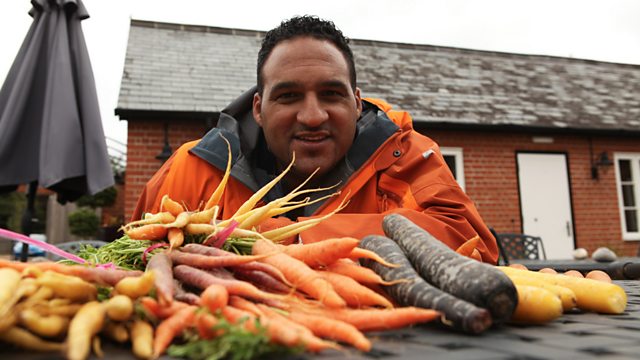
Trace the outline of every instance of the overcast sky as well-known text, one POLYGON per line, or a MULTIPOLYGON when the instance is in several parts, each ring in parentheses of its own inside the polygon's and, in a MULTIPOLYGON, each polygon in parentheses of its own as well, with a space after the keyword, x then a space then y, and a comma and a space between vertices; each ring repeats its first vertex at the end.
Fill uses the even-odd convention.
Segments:
MULTIPOLYGON (((126 123, 113 115, 116 106, 125 54, 130 18, 137 19, 258 30, 267 30, 276 26, 284 19, 294 15, 313 14, 333 21, 350 38, 446 46, 517 53, 561 56, 640 65, 640 0, 376 0, 326 0, 314 1, 262 0, 256 1, 238 0, 224 1, 202 0, 83 0, 91 17, 83 22, 83 28, 93 67, 106 137, 126 143, 126 123)), ((30 8, 30 0, 3 0, 0 15, 0 80, 4 81, 7 73, 32 21, 27 13, 30 8)), ((112 148, 118 145, 107 142, 112 148)))

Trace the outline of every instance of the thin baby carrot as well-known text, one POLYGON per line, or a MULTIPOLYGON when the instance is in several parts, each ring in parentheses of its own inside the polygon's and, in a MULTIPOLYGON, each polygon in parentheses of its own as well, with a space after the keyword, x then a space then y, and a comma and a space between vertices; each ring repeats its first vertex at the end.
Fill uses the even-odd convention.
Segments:
POLYGON ((375 284, 386 285, 386 286, 404 282, 409 280, 403 280, 385 281, 371 269, 361 266, 348 259, 341 259, 325 267, 327 271, 329 271, 347 276, 362 284, 375 284))
POLYGON ((464 256, 471 257, 473 250, 475 250, 480 240, 480 239, 479 235, 476 235, 458 247, 456 250, 457 253, 464 256))
POLYGON ((164 195, 161 200, 160 206, 160 210, 163 211, 167 211, 171 213, 172 215, 177 217, 180 213, 184 212, 185 210, 183 206, 177 202, 171 199, 168 195, 164 195))
POLYGON ((164 224, 169 223, 175 221, 175 217, 169 212, 161 212, 154 214, 145 214, 144 219, 139 220, 127 223, 121 228, 128 229, 137 226, 139 226, 156 223, 160 224, 164 224))
POLYGON ((156 329, 153 344, 153 350, 154 358, 157 358, 164 353, 164 352, 173 339, 194 322, 197 308, 196 306, 189 306, 178 311, 174 314, 160 323, 156 329))
POLYGON ((190 213, 186 211, 183 212, 177 215, 175 221, 163 225, 167 228, 171 228, 173 227, 178 228, 182 228, 188 224, 189 222, 190 217, 190 213))
POLYGON ((163 224, 149 224, 129 229, 125 230, 125 234, 132 240, 159 240, 163 239, 167 236, 168 228, 163 224))
POLYGON ((289 319, 308 328, 317 336, 324 338, 329 338, 349 344, 362 351, 367 352, 371 350, 372 343, 354 326, 346 322, 322 316, 310 314, 305 314, 301 312, 293 312, 288 314, 289 319))
POLYGON ((222 179, 213 193, 205 205, 205 210, 212 208, 218 204, 226 187, 230 174, 231 169, 232 157, 231 146, 228 140, 221 134, 221 138, 225 141, 227 145, 228 155, 227 165, 222 179))
MULTIPOLYGON (((313 314, 320 315, 343 321, 351 324, 361 331, 370 331, 394 329, 403 327, 419 323, 429 322, 441 317, 441 313, 436 310, 413 307, 400 307, 389 309, 352 309, 348 308, 342 309, 334 309, 318 308, 309 311, 313 314)), ((296 309, 291 312, 296 312, 296 309)))
POLYGON ((189 224, 208 224, 212 222, 217 216, 219 209, 217 205, 210 208, 201 211, 195 212, 189 214, 189 224))
POLYGON ((199 234, 208 234, 206 235, 213 234, 217 229, 218 228, 214 225, 201 223, 188 223, 184 228, 187 233, 196 235, 199 234))
POLYGON ((357 247, 354 248, 348 258, 357 259, 363 258, 372 260, 377 262, 383 265, 388 267, 395 268, 399 267, 401 265, 389 263, 385 260, 376 253, 372 251, 357 247))
POLYGON ((199 268, 209 268, 233 266, 247 263, 262 259, 269 254, 249 255, 242 255, 220 256, 216 257, 183 252, 178 250, 170 253, 171 260, 176 264, 181 264, 193 266, 199 268))
POLYGON ((170 250, 172 250, 179 247, 183 244, 184 240, 184 234, 182 229, 174 227, 175 228, 169 228, 167 235, 167 238, 170 244, 170 250))
POLYGON ((349 306, 354 307, 380 306, 388 308, 392 308, 394 306, 386 298, 365 286, 362 285, 355 280, 349 277, 327 271, 318 271, 319 274, 332 285, 336 292, 346 301, 349 306))

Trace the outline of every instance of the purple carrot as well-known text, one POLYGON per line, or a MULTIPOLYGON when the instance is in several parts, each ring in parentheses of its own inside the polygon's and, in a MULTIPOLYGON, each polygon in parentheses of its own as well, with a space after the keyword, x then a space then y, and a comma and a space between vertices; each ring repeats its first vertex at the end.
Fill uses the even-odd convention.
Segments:
POLYGON ((286 285, 286 284, 267 273, 259 270, 255 270, 235 269, 234 274, 238 279, 243 280, 250 282, 258 287, 267 291, 272 292, 287 294, 291 292, 292 288, 286 285))
POLYGON ((153 270, 155 275, 154 280, 154 284, 156 288, 156 291, 159 302, 162 306, 168 306, 173 302, 174 294, 174 285, 172 260, 166 252, 159 252, 152 256, 147 265, 147 270, 153 270))

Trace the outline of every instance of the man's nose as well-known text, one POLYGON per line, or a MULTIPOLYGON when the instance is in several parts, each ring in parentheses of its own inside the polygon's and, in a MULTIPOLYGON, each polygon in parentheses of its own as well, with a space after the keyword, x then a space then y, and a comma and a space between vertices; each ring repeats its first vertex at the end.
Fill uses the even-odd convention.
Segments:
POLYGON ((322 105, 322 104, 316 96, 307 96, 302 104, 302 106, 299 110, 297 116, 297 121, 311 128, 320 126, 323 123, 328 120, 328 114, 326 110, 322 105))

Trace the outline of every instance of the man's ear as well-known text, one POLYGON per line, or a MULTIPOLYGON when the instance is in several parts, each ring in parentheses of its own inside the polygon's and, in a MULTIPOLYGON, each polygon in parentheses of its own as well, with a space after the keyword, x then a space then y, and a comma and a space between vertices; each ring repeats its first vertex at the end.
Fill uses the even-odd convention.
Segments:
POLYGON ((261 108, 261 97, 260 95, 257 91, 254 95, 252 108, 253 116, 258 125, 262 127, 261 108))
POLYGON ((362 112, 363 107, 362 102, 361 93, 359 88, 357 86, 354 93, 354 94, 356 102, 356 106, 358 117, 359 118, 362 112))

